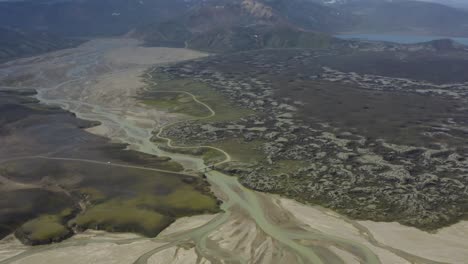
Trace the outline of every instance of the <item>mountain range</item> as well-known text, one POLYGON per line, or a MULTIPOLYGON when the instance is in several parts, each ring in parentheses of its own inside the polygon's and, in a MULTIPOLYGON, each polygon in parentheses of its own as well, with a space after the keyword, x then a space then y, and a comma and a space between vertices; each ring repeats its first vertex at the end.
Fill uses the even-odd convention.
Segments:
POLYGON ((31 32, 32 35, 51 34, 63 37, 85 37, 122 35, 129 32, 134 36, 146 41, 147 45, 156 45, 193 48, 217 52, 235 51, 249 49, 296 47, 322 48, 335 41, 330 35, 346 32, 361 33, 391 33, 448 36, 468 36, 468 11, 430 2, 399 0, 390 1, 382 0, 164 0, 77 0, 58 1, 44 0, 38 1, 27 0, 19 2, 0 2, 0 25, 21 32, 31 32))
POLYGON ((354 0, 345 1, 297 0, 206 0, 204 1, 191 1, 192 6, 180 15, 169 20, 164 23, 155 23, 137 28, 135 36, 143 39, 150 45, 168 45, 183 46, 203 50, 219 52, 266 48, 323 48, 337 41, 329 36, 338 33, 346 32, 363 33, 372 33, 377 32, 381 34, 390 33, 447 36, 468 36, 468 12, 439 4, 414 1, 354 0))
POLYGON ((150 45, 167 45, 184 46, 201 50, 220 52, 227 52, 251 49, 295 47, 310 48, 320 48, 328 46, 332 38, 322 32, 327 32, 346 22, 346 18, 336 17, 331 24, 326 19, 335 15, 330 8, 311 2, 304 2, 300 0, 282 1, 267 1, 245 0, 232 1, 218 0, 209 0, 197 4, 179 16, 163 23, 147 25, 136 30, 135 36, 144 39, 150 45), (303 16, 295 10, 300 2, 310 15, 315 12, 316 16, 303 16))

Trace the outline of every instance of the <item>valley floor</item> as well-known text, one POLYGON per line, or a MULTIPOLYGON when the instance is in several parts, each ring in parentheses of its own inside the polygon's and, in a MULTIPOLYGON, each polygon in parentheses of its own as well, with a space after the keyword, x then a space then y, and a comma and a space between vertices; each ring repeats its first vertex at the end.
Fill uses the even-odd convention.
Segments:
MULTIPOLYGON (((155 238, 147 238, 132 234, 103 232, 88 230, 58 244, 30 247, 22 245, 12 235, 0 241, 0 263, 186 263, 419 263, 462 263, 468 259, 468 222, 463 221, 433 233, 429 233, 395 223, 381 223, 369 221, 355 221, 320 207, 304 205, 291 200, 246 189, 235 178, 213 170, 206 175, 214 192, 223 202, 221 214, 188 217, 179 219, 155 238)), ((154 132, 168 124, 184 119, 184 115, 159 111, 146 104, 139 102, 136 98, 145 86, 142 78, 149 66, 199 58, 208 55, 187 49, 147 48, 139 47, 137 41, 130 39, 97 39, 84 44, 80 47, 15 61, 0 65, 0 81, 5 88, 32 88, 38 91, 38 98, 42 103, 58 105, 83 119, 99 121, 101 125, 87 130, 92 133, 110 138, 115 142, 128 143, 132 149, 150 154, 169 156, 184 166, 186 173, 193 173, 205 167, 203 159, 183 154, 168 153, 160 149, 151 141, 154 132)))

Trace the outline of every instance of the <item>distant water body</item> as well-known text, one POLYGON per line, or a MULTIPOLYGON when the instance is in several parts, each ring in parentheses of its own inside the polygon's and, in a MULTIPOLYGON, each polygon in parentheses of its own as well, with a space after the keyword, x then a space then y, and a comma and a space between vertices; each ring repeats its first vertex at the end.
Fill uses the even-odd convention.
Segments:
POLYGON ((340 34, 334 36, 343 39, 357 39, 375 41, 384 41, 405 44, 411 44, 430 41, 438 39, 446 39, 448 38, 465 45, 468 45, 468 38, 456 37, 431 36, 425 36, 403 35, 398 35, 376 34, 340 34))

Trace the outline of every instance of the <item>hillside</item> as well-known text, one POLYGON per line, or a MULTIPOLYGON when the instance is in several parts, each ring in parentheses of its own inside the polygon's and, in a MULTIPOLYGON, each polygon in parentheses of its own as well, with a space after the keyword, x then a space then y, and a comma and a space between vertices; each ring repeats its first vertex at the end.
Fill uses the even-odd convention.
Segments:
POLYGON ((0 27, 0 62, 20 57, 29 56, 41 53, 74 46, 80 43, 82 41, 61 38, 44 33, 30 32, 23 32, 16 30, 0 27))
POLYGON ((237 51, 270 48, 328 48, 334 41, 339 42, 326 34, 302 31, 289 27, 253 26, 251 27, 234 27, 227 29, 221 29, 199 34, 194 37, 187 42, 187 46, 199 50, 203 50, 215 52, 233 52, 237 51))
POLYGON ((340 31, 352 28, 358 21, 355 15, 340 10, 334 7, 316 3, 310 0, 262 0, 272 7, 275 12, 288 20, 292 24, 302 29, 324 32, 331 32, 340 31))
POLYGON ((326 20, 333 21, 332 17, 321 11, 330 9, 311 2, 299 0, 289 1, 283 1, 235 0, 237 1, 213 0, 199 3, 188 10, 185 14, 163 23, 147 25, 137 29, 133 35, 144 40, 148 45, 186 47, 213 52, 227 52, 266 48, 325 48, 334 40, 329 36, 316 32, 325 31, 326 26, 319 26, 327 24, 326 20), (301 4, 308 8, 302 15, 297 11, 301 4), (310 11, 321 15, 316 17, 304 15, 310 11))
POLYGON ((167 20, 182 13, 190 6, 190 2, 182 0, 154 0, 150 1, 130 0, 90 0, 68 1, 58 1, 52 2, 27 0, 20 2, 0 2, 0 25, 16 28, 27 31, 34 31, 39 30, 67 36, 111 36, 124 34, 138 26, 152 23, 156 23, 167 20))

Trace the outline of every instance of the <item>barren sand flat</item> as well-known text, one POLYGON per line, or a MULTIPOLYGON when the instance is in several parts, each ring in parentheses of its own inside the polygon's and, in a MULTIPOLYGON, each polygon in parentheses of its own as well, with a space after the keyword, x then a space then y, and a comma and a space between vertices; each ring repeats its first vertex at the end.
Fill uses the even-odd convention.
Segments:
MULTIPOLYGON (((30 247, 22 245, 14 236, 10 236, 0 241, 0 261, 7 259, 20 254, 26 252, 27 256, 7 263, 30 264, 53 264, 66 263, 79 264, 98 263, 109 264, 120 263, 122 264, 133 263, 137 258, 150 251, 165 246, 168 242, 156 241, 130 233, 111 233, 103 231, 89 230, 79 234, 60 244, 41 247, 45 250, 32 251, 30 247)), ((210 262, 206 260, 197 263, 197 255, 194 249, 187 249, 176 247, 172 247, 165 250, 162 250, 149 259, 149 263, 171 263, 175 264, 204 263, 209 264, 210 262)), ((199 216, 187 217, 179 219, 163 232, 166 234, 171 234, 175 232, 181 232, 193 229, 203 225, 213 219, 217 215, 203 215, 199 216)))
POLYGON ((204 258, 198 259, 197 253, 196 253, 194 248, 187 249, 180 247, 171 247, 173 248, 166 249, 156 254, 149 258, 147 264, 163 264, 161 263, 168 264, 211 264, 211 262, 204 258))
MULTIPOLYGON (((384 263, 407 263, 409 262, 399 257, 389 249, 393 249, 423 258, 434 262, 455 263, 465 263, 468 258, 468 222, 464 221, 449 227, 444 228, 433 234, 422 231, 415 228, 404 226, 398 223, 391 223, 367 221, 354 221, 347 219, 342 216, 324 208, 307 206, 288 199, 280 198, 280 203, 296 217, 312 228, 328 234, 360 242, 368 247, 379 256, 380 260, 384 263), (369 237, 373 238, 386 249, 380 248, 369 241, 369 237), (364 233, 368 230, 369 234, 364 233)), ((334 251, 345 259, 349 259, 350 264, 353 256, 346 252, 337 252, 336 247, 334 251)))
POLYGON ((122 264, 133 263, 141 255, 159 245, 157 243, 145 241, 132 242, 134 243, 120 245, 118 244, 105 242, 66 247, 44 251, 13 262, 11 263, 26 264, 57 264, 61 263, 78 264, 96 263, 105 264, 122 264))
POLYGON ((116 106, 123 107, 128 106, 127 102, 137 95, 136 93, 139 88, 143 85, 139 76, 143 74, 143 69, 137 69, 130 69, 120 72, 117 74, 112 74, 101 76, 92 81, 92 83, 85 83, 84 88, 79 95, 84 100, 89 103, 98 101, 103 103, 107 106, 116 106))
POLYGON ((104 136, 110 133, 110 129, 104 125, 100 125, 98 126, 97 126, 86 129, 87 132, 97 135, 104 136))
POLYGON ((6 237, 2 240, 0 240, 0 262, 4 260, 19 254, 27 250, 29 248, 28 247, 24 245, 12 235, 6 237))
POLYGON ((139 41, 132 39, 127 39, 126 47, 117 48, 105 53, 105 58, 109 63, 123 65, 127 64, 148 65, 153 65, 156 60, 159 63, 166 63, 175 61, 188 60, 202 57, 209 55, 206 53, 187 49, 173 48, 167 48, 163 47, 157 48, 157 52, 155 52, 155 48, 150 48, 139 46, 141 44, 139 41))
POLYGON ((330 249, 331 250, 341 258, 345 263, 350 264, 360 264, 360 263, 359 259, 345 251, 333 246, 331 246, 330 249))
POLYGON ((162 232, 161 231, 160 236, 170 235, 171 234, 186 231, 192 229, 194 229, 206 224, 207 223, 217 216, 218 215, 198 215, 200 216, 185 217, 177 219, 177 220, 162 232))
POLYGON ((78 234, 74 236, 69 240, 66 241, 69 242, 74 242, 82 240, 103 241, 111 241, 116 240, 114 241, 133 240, 142 240, 145 238, 137 234, 131 233, 110 233, 105 231, 95 230, 88 230, 86 231, 78 234))
MULTIPOLYGON (((397 264, 409 263, 408 261, 385 249, 380 248, 373 245, 351 224, 343 220, 341 216, 331 211, 316 207, 307 206, 292 200, 283 198, 279 198, 279 202, 284 208, 292 213, 298 219, 311 228, 327 234, 360 243, 372 250, 379 258, 382 263, 397 264)), ((346 254, 345 259, 349 259, 350 258, 349 254, 346 254)), ((336 247, 331 249, 336 252, 336 247)), ((343 252, 339 254, 343 257, 343 252)))
POLYGON ((432 234, 410 227, 404 226, 398 223, 381 223, 369 221, 359 221, 359 223, 367 228, 372 234, 376 240, 397 249, 407 251, 419 256, 442 262, 453 263, 467 263, 468 259, 468 221, 463 221, 452 226, 444 228, 432 234))

